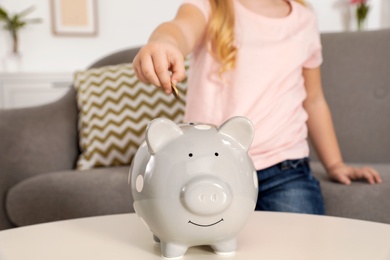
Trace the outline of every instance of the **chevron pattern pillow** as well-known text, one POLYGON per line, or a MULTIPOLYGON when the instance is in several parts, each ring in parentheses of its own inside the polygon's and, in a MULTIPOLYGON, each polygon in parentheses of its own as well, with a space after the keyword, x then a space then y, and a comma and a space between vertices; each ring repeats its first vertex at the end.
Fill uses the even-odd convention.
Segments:
POLYGON ((81 152, 77 162, 77 169, 83 170, 97 167, 110 166, 129 165, 139 145, 144 139, 144 132, 148 123, 153 119, 159 117, 168 118, 178 123, 182 121, 184 112, 185 100, 185 92, 182 85, 177 87, 182 98, 179 102, 171 95, 167 95, 162 91, 151 85, 147 85, 137 80, 131 63, 116 65, 90 69, 75 73, 74 85, 77 91, 77 100, 79 111, 79 141, 81 152))

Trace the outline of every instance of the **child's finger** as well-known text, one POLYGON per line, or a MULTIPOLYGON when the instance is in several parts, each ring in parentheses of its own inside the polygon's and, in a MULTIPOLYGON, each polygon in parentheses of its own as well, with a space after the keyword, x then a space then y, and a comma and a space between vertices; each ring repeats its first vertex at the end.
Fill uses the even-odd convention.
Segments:
POLYGON ((382 180, 379 173, 374 169, 372 168, 368 168, 368 170, 373 177, 374 178, 374 182, 377 183, 381 183, 382 181, 382 180))
POLYGON ((361 172, 362 178, 366 179, 370 184, 380 183, 381 181, 381 179, 379 173, 373 169, 369 167, 364 167, 358 170, 362 171, 361 172))
POLYGON ((143 74, 141 70, 138 70, 138 68, 134 66, 133 69, 134 67, 134 71, 138 79, 143 82, 147 84, 151 84, 150 83, 143 74))
POLYGON ((168 95, 172 92, 171 87, 171 80, 168 61, 165 55, 155 55, 151 58, 153 58, 154 70, 156 75, 157 75, 159 82, 159 84, 168 95))
POLYGON ((345 185, 350 185, 351 181, 346 175, 343 175, 339 174, 334 177, 336 181, 337 181, 345 185))
MULTIPOLYGON (((150 58, 143 58, 141 62, 141 68, 143 76, 147 81, 154 85, 158 87, 161 87, 161 85, 158 77, 155 72, 153 60, 150 58)), ((140 73, 141 75, 141 72, 140 73)))
POLYGON ((375 181, 373 176, 368 172, 367 172, 364 174, 364 178, 369 182, 367 183, 374 184, 375 184, 375 181))
POLYGON ((133 60, 132 65, 133 63, 133 67, 136 77, 137 75, 138 80, 139 80, 147 84, 151 83, 149 82, 148 81, 143 74, 141 69, 140 54, 137 54, 133 60))
POLYGON ((173 84, 177 84, 177 82, 183 81, 186 75, 185 72, 184 62, 182 58, 178 57, 176 57, 172 61, 171 72, 172 70, 171 80, 173 84))
POLYGON ((342 176, 340 179, 340 181, 342 184, 349 185, 351 184, 351 180, 347 177, 346 176, 342 176))
POLYGON ((379 174, 378 175, 374 175, 374 176, 376 183, 382 183, 382 179, 379 174))

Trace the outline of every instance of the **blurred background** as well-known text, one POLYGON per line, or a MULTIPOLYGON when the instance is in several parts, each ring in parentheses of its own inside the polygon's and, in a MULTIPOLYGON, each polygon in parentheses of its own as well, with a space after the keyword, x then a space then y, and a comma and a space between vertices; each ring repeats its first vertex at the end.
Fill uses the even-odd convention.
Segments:
MULTIPOLYGON (((83 69, 93 61, 105 54, 120 49, 140 45, 146 42, 152 30, 160 23, 173 17, 182 0, 96 0, 98 31, 96 36, 89 37, 85 36, 61 36, 52 34, 52 19, 50 7, 50 0, 0 0, 0 6, 12 12, 19 12, 31 6, 36 8, 28 17, 43 19, 41 23, 27 26, 20 31, 20 53, 23 57, 23 71, 71 71, 77 69, 83 69)), ((334 31, 355 30, 355 25, 353 21, 352 9, 349 4, 348 0, 307 0, 318 15, 320 31, 334 31)), ((376 29, 390 26, 390 0, 370 0, 371 8, 367 22, 367 29, 376 29)), ((11 40, 4 29, 0 29, 0 57, 5 56, 11 47, 11 40)))
MULTIPOLYGON (((0 0, 0 7, 6 10, 11 14, 19 13, 33 5, 34 9, 24 18, 39 18, 41 22, 34 24, 29 24, 18 31, 18 53, 16 57, 12 52, 12 46, 13 42, 9 32, 3 28, 5 24, 0 22, 0 107, 9 107, 12 102, 9 98, 10 92, 17 91, 14 86, 11 91, 6 82, 13 82, 9 73, 45 73, 45 75, 60 73, 52 76, 55 82, 70 82, 74 71, 84 69, 96 60, 108 54, 119 50, 144 44, 155 27, 162 22, 171 19, 183 0, 63 0, 0 0), (96 11, 93 16, 96 21, 93 35, 66 35, 62 34, 66 28, 57 28, 59 32, 53 32, 53 25, 60 15, 58 10, 53 10, 53 6, 60 7, 64 2, 80 6, 80 3, 92 4, 96 11)), ((307 0, 308 4, 313 8, 318 17, 320 32, 352 31, 356 30, 355 6, 351 4, 349 0, 307 0)), ((364 30, 373 30, 390 27, 390 0, 367 0, 370 8, 364 30)), ((71 19, 78 19, 77 13, 70 11, 71 19)), ((74 10, 81 11, 80 7, 74 10)))

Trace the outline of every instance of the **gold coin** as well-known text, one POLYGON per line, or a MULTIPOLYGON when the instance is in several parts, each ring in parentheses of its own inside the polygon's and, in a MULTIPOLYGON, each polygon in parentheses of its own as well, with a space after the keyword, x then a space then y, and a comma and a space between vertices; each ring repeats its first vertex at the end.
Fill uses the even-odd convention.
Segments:
POLYGON ((171 82, 172 92, 173 94, 176 99, 179 100, 181 99, 178 91, 176 86, 172 83, 171 82))

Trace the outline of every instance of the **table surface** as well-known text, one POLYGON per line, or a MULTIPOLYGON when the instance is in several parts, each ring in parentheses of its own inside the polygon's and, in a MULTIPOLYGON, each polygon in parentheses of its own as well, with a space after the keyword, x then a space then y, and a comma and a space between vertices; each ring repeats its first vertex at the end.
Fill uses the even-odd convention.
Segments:
MULTIPOLYGON (((224 260, 239 259, 306 260, 328 259, 357 260, 390 260, 390 225, 364 221, 339 218, 300 214, 261 212, 254 212, 238 236, 238 251, 232 256, 221 256, 214 254, 210 248, 205 246, 190 248, 182 259, 186 260, 199 259, 220 259, 224 260)), ((94 259, 114 259, 119 260, 140 259, 144 260, 155 259, 162 259, 159 245, 154 243, 151 233, 135 214, 123 214, 62 221, 30 226, 8 230, 0 231, 0 260, 16 260, 27 259, 31 260, 94 259)))

